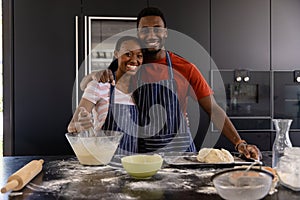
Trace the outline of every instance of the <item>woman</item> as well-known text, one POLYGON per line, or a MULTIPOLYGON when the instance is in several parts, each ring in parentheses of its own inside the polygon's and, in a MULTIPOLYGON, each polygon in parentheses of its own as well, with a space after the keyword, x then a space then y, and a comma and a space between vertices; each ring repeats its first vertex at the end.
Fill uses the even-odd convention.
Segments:
POLYGON ((140 43, 137 38, 130 36, 124 36, 117 41, 114 53, 114 57, 118 60, 113 61, 110 68, 114 67, 116 61, 118 67, 114 74, 116 82, 115 86, 109 83, 99 83, 96 81, 91 81, 86 88, 78 106, 68 127, 68 132, 73 133, 79 132, 94 127, 94 131, 103 130, 111 130, 122 131, 124 134, 119 146, 118 154, 131 154, 137 152, 137 109, 131 97, 130 82, 131 77, 134 76, 142 64, 143 60, 143 56, 140 43), (93 111, 94 124, 89 121, 85 124, 77 122, 82 121, 80 118, 90 118, 90 115, 93 111))

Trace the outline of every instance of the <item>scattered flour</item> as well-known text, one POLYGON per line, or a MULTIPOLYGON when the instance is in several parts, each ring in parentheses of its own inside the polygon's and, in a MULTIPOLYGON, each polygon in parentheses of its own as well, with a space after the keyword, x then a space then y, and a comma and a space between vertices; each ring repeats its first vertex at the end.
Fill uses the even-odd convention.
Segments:
POLYGON ((217 192, 215 188, 216 187, 200 187, 196 192, 200 193, 211 194, 217 194, 217 192))
POLYGON ((143 189, 144 190, 146 188, 150 190, 153 189, 163 189, 160 184, 151 182, 141 181, 137 181, 139 182, 133 182, 128 184, 129 187, 133 190, 139 190, 143 189))
POLYGON ((151 178, 146 180, 142 179, 133 179, 121 168, 115 168, 108 166, 84 166, 79 163, 77 159, 70 159, 66 160, 45 162, 43 172, 47 174, 47 181, 43 176, 29 183, 26 187, 35 195, 39 195, 39 193, 50 194, 57 199, 74 199, 74 195, 78 199, 145 199, 150 195, 158 199, 164 198, 164 191, 172 192, 185 191, 195 193, 216 194, 216 190, 210 180, 211 176, 218 170, 210 169, 187 169, 165 168, 161 169, 158 173, 151 178))

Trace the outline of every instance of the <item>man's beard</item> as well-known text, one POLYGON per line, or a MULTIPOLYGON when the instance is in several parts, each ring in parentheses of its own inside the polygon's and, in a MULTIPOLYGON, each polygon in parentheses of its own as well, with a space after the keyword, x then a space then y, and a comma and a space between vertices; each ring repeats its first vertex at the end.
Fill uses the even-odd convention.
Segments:
POLYGON ((158 54, 157 53, 162 50, 160 49, 162 48, 150 50, 147 48, 145 48, 141 51, 144 51, 142 52, 151 56, 152 55, 158 54))

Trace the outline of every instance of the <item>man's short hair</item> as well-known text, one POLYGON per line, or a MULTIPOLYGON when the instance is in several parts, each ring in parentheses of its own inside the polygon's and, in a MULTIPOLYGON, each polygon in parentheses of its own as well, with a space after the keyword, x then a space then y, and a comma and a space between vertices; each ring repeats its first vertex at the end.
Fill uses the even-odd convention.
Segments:
POLYGON ((155 7, 147 7, 143 9, 139 12, 137 20, 137 28, 138 28, 140 20, 142 17, 151 16, 158 16, 162 19, 164 23, 164 27, 166 28, 167 27, 166 22, 164 15, 161 10, 155 7))

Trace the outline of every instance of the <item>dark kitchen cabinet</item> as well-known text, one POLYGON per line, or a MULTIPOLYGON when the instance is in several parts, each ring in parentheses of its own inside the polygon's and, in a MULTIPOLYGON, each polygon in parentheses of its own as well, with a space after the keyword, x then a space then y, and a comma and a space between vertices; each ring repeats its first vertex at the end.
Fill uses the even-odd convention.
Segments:
POLYGON ((211 0, 211 55, 216 65, 220 69, 238 69, 265 70, 270 70, 270 0, 211 0))
MULTIPOLYGON (((239 133, 241 137, 241 138, 245 140, 250 144, 256 145, 261 151, 268 151, 272 150, 271 136, 271 132, 261 132, 257 133, 251 132, 241 132, 239 133)), ((230 151, 236 151, 233 145, 225 136, 221 135, 218 140, 215 146, 215 148, 224 148, 230 151)))
POLYGON ((292 143, 293 146, 296 147, 300 147, 300 132, 294 132, 290 131, 289 135, 290 133, 290 139, 292 143))
MULTIPOLYGON (((300 147, 300 132, 298 131, 291 131, 290 129, 289 134, 289 136, 293 147, 300 147)), ((277 132, 273 132, 271 138, 272 138, 271 141, 273 143, 271 143, 273 146, 274 139, 275 141, 276 133, 277 132)))
POLYGON ((300 58, 299 54, 300 50, 300 14, 300 0, 272 0, 272 5, 271 9, 272 17, 271 22, 272 20, 271 28, 272 26, 272 70, 300 70, 300 58))
POLYGON ((82 0, 82 14, 85 15, 115 17, 136 17, 139 11, 143 8, 147 6, 147 0, 126 0, 128 1, 112 0, 107 1, 101 0, 82 0))
POLYGON ((4 43, 8 43, 12 44, 11 48, 4 46, 4 57, 12 59, 6 59, 4 63, 4 88, 8 84, 11 88, 11 96, 4 94, 5 109, 9 109, 11 120, 9 123, 4 123, 4 131, 10 130, 4 134, 11 134, 12 152, 7 152, 16 155, 47 155, 72 153, 71 149, 64 135, 72 115, 72 91, 75 78, 75 25, 74 16, 80 15, 80 0, 45 0, 41 1, 37 0, 16 0, 12 1, 5 1, 5 7, 10 9, 5 11, 4 16, 14 16, 10 18, 4 18, 5 24, 4 28, 9 27, 12 29, 4 29, 4 33, 10 36, 10 41, 6 41, 6 36, 4 43), (9 68, 11 73, 6 72, 9 68))

